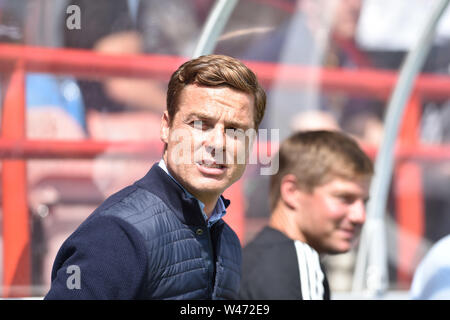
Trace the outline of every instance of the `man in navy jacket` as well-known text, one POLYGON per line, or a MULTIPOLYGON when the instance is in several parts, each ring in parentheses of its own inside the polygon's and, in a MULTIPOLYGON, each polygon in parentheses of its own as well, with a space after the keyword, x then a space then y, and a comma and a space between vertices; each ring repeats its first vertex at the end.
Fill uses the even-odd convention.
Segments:
POLYGON ((237 297, 240 282, 241 250, 237 236, 223 220, 229 201, 221 196, 222 192, 242 176, 249 156, 250 142, 247 136, 242 139, 237 138, 240 133, 257 129, 265 110, 265 94, 252 71, 236 59, 218 55, 207 55, 185 62, 172 76, 168 86, 167 108, 162 118, 160 136, 165 145, 164 153, 160 162, 152 167, 145 177, 111 196, 92 213, 64 243, 58 253, 53 266, 51 287, 45 299, 232 299, 237 297))

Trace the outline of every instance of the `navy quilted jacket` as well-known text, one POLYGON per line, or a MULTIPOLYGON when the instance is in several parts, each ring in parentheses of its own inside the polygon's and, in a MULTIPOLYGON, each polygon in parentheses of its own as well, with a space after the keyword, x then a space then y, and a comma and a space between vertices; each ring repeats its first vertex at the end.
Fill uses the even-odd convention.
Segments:
MULTIPOLYGON (((240 282, 241 248, 237 236, 223 220, 216 222, 209 230, 196 200, 188 198, 180 187, 159 167, 155 164, 144 178, 114 194, 92 213, 63 244, 57 255, 53 266, 51 287, 45 298, 50 299, 233 299, 237 297, 240 282)), ((229 200, 224 199, 225 205, 229 204, 229 200)))

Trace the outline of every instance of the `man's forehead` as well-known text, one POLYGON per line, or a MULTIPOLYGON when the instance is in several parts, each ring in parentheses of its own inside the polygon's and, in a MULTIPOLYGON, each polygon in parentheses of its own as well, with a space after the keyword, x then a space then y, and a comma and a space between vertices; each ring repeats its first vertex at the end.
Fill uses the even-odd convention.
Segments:
POLYGON ((253 126, 254 109, 253 102, 254 104, 253 97, 249 94, 226 87, 198 87, 204 89, 210 93, 196 90, 195 93, 189 90, 185 91, 187 86, 183 91, 179 104, 178 112, 181 112, 184 118, 193 117, 213 120, 216 119, 223 118, 228 121, 238 123, 249 128, 253 126), (205 105, 199 104, 194 99, 195 95, 206 98, 205 105), (222 90, 227 89, 231 90, 234 92, 226 91, 216 95, 214 89, 222 90), (236 95, 229 94, 231 93, 236 93, 236 95))
POLYGON ((325 183, 321 186, 339 190, 345 190, 350 192, 352 191, 360 193, 367 193, 369 189, 371 181, 371 177, 367 176, 359 176, 357 177, 351 178, 335 177, 331 178, 328 182, 325 183))

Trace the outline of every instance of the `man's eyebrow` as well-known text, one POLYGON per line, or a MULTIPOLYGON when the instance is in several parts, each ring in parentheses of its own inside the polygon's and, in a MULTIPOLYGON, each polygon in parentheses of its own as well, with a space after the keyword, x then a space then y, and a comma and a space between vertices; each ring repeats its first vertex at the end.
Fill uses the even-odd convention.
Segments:
POLYGON ((227 127, 231 127, 245 130, 250 128, 250 127, 241 122, 231 120, 226 122, 227 127))
MULTIPOLYGON (((196 119, 207 121, 215 121, 216 119, 213 115, 206 113, 198 112, 189 113, 186 117, 187 120, 196 119)), ((245 129, 245 130, 250 128, 250 127, 241 122, 237 121, 231 120, 230 121, 226 121, 226 125, 227 127, 231 127, 245 129)))
POLYGON ((214 120, 214 117, 211 115, 206 113, 198 112, 195 112, 187 114, 186 118, 189 119, 195 118, 207 120, 214 120))

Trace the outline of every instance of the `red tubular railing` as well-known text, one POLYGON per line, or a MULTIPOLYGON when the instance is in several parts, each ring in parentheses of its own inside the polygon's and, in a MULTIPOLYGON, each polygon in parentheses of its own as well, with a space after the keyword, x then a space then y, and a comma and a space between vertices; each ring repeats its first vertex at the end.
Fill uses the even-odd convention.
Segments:
MULTIPOLYGON (((144 156, 154 152, 161 155, 162 145, 159 141, 145 143, 137 142, 107 142, 87 140, 75 141, 62 141, 30 140, 25 137, 25 94, 24 80, 25 72, 42 72, 58 74, 69 74, 77 77, 102 78, 113 76, 130 77, 149 77, 168 80, 170 75, 186 58, 156 55, 136 56, 114 56, 79 50, 54 49, 0 44, 0 71, 11 73, 12 75, 3 106, 2 125, 2 135, 0 139, 0 156, 3 160, 2 180, 3 186, 3 200, 4 269, 3 288, 4 297, 13 295, 10 289, 14 286, 27 286, 30 282, 30 242, 27 200, 26 159, 35 158, 93 158, 107 151, 110 156, 144 156)), ((398 198, 398 218, 409 230, 420 236, 423 231, 423 207, 416 204, 423 199, 420 175, 416 166, 406 166, 418 159, 437 160, 450 157, 450 146, 421 146, 418 141, 417 124, 421 99, 433 98, 437 100, 450 98, 450 77, 433 75, 421 75, 415 83, 413 96, 408 107, 399 143, 396 149, 396 160, 402 160, 396 178, 407 176, 409 185, 416 193, 414 202, 410 202, 411 194, 398 198)), ((308 72, 318 72, 319 83, 324 91, 340 91, 352 94, 369 96, 384 100, 388 98, 397 80, 397 73, 388 71, 329 69, 321 69, 290 65, 291 66, 248 61, 247 65, 254 70, 263 84, 268 85, 274 80, 279 72, 283 71, 282 83, 277 84, 296 88, 309 82, 308 72)), ((233 185, 233 194, 238 195, 235 202, 237 213, 234 227, 239 235, 243 235, 244 211, 242 192, 242 183, 233 185)), ((411 250, 400 244, 399 251, 401 257, 411 262, 411 256, 404 253, 411 250)), ((366 151, 373 156, 376 152, 375 148, 366 147, 366 151)), ((22 291, 19 295, 27 295, 28 291, 22 291)), ((400 191, 400 184, 396 190, 400 191)))
MULTIPOLYGON (((394 189, 396 209, 396 220, 399 226, 397 239, 398 257, 398 261, 403 264, 397 270, 397 281, 400 287, 407 288, 407 284, 410 283, 412 275, 409 270, 415 261, 415 255, 420 245, 421 240, 419 236, 423 235, 425 227, 422 176, 421 165, 415 162, 402 159, 397 159, 394 174, 393 189, 394 189), (414 235, 406 240, 405 234, 409 234, 414 235)), ((403 117, 399 135, 399 141, 401 146, 414 148, 420 135, 421 101, 420 96, 415 92, 412 93, 403 117)))
MULTIPOLYGON (((45 72, 59 74, 69 74, 79 77, 101 78, 113 76, 134 77, 154 77, 168 80, 172 72, 183 62, 188 59, 172 56, 150 55, 126 55, 116 56, 100 54, 84 50, 69 50, 22 46, 0 44, 0 70, 10 71, 17 61, 24 61, 24 67, 27 72, 45 72)), ((390 95, 391 91, 397 80, 397 73, 389 71, 334 69, 322 69, 293 65, 280 65, 273 63, 251 62, 249 61, 245 63, 257 73, 259 79, 264 85, 272 82, 277 76, 281 69, 283 69, 283 77, 278 84, 293 87, 306 84, 310 81, 309 73, 318 72, 320 76, 318 81, 325 91, 340 91, 354 94, 378 97, 385 99, 390 95)), ((414 90, 421 98, 445 99, 450 97, 450 80, 449 76, 431 75, 420 75, 415 83, 414 90)))
POLYGON ((75 141, 65 140, 61 141, 49 140, 24 140, 0 139, 0 158, 5 159, 91 159, 107 153, 109 158, 126 157, 148 157, 150 156, 157 157, 161 155, 163 150, 163 145, 161 141, 137 142, 128 141, 126 142, 113 142, 89 140, 79 140, 75 141))
MULTIPOLYGON (((12 296, 16 295, 23 296, 29 295, 29 285, 31 277, 30 268, 30 234, 29 215, 27 203, 27 186, 26 163, 25 161, 14 159, 3 160, 2 166, 3 212, 3 234, 4 268, 3 272, 4 292, 4 296, 12 296), (14 293, 10 292, 9 290, 13 284, 20 289, 14 293)), ((11 76, 3 107, 2 124, 2 136, 4 139, 19 140, 25 139, 25 130, 26 126, 25 117, 25 71, 22 59, 15 62, 16 66, 11 76)))
MULTIPOLYGON (((38 140, 34 139, 24 140, 0 139, 0 159, 91 159, 107 153, 109 158, 139 157, 160 156, 164 147, 160 141, 136 142, 137 141, 116 142, 89 140, 91 139, 73 141, 69 140, 60 141, 50 140, 38 140)), ((395 148, 395 158, 399 161, 439 161, 445 159, 450 159, 450 145, 429 146, 423 145, 416 146, 404 146, 395 148)), ((373 146, 364 145, 363 149, 370 157, 374 158, 378 150, 373 146)))

